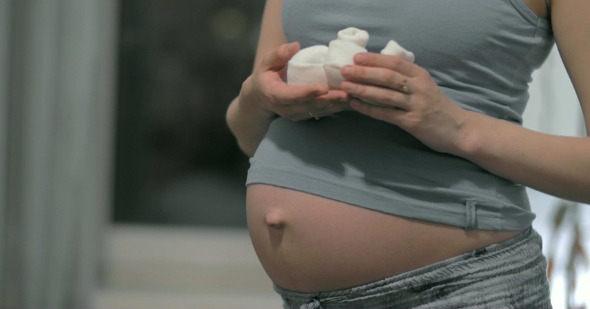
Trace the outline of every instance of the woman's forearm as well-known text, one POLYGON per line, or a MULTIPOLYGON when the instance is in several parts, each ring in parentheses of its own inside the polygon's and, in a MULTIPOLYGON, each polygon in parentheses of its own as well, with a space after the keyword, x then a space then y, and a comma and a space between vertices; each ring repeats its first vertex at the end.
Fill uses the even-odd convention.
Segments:
POLYGON ((472 161, 490 172, 540 191, 563 198, 585 203, 590 203, 590 137, 571 137, 550 135, 530 130, 515 124, 476 113, 470 112, 464 127, 463 144, 456 154, 472 161))
POLYGON ((226 116, 226 120, 229 128, 236 138, 240 148, 244 153, 250 157, 253 155, 271 123, 276 116, 270 112, 258 107, 254 99, 250 94, 251 80, 249 77, 243 84, 240 95, 233 100, 227 110, 226 116))

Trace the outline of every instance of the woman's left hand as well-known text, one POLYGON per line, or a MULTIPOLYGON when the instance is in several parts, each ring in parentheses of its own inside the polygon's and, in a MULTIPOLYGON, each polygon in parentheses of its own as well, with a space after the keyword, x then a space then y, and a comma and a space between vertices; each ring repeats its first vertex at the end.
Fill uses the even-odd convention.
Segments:
POLYGON ((458 106, 445 96, 426 70, 399 57, 370 53, 359 53, 354 58, 355 64, 343 67, 342 72, 345 81, 341 84, 342 89, 352 96, 351 107, 361 113, 369 116, 398 126, 411 134, 436 151, 451 153, 459 153, 459 147, 465 135, 463 128, 468 112, 458 106))

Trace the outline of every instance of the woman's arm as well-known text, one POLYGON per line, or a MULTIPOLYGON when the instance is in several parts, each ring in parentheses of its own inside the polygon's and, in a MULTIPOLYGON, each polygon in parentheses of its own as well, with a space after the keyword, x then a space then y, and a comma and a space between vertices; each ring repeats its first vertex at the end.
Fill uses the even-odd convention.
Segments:
MULTIPOLYGON (((472 114, 465 129, 473 134, 472 142, 464 156, 492 172, 556 196, 590 204, 590 137, 565 137, 548 135, 524 129, 518 126, 472 114)), ((590 132, 590 17, 590 2, 586 0, 552 0, 550 6, 553 31, 561 55, 575 89, 583 111, 588 136, 590 132)))
MULTIPOLYGON (((250 92, 251 78, 248 78, 243 84, 240 96, 236 97, 229 105, 226 115, 226 120, 230 129, 236 138, 240 147, 248 156, 252 156, 267 130, 274 116, 273 114, 260 109, 244 107, 245 103, 240 104, 241 101, 247 101, 247 99, 240 99, 241 95, 247 96, 250 92)), ((254 69, 258 66, 262 60, 265 54, 277 48, 282 44, 287 43, 281 26, 280 13, 282 5, 282 0, 270 0, 266 2, 261 25, 261 30, 254 62, 254 69)))
POLYGON ((245 154, 249 156, 253 155, 268 129, 272 121, 278 116, 297 121, 311 118, 311 115, 318 116, 324 116, 349 108, 347 103, 348 97, 344 91, 329 91, 324 85, 308 85, 290 86, 285 83, 284 79, 286 65, 289 60, 299 49, 299 43, 286 44, 286 39, 282 30, 281 17, 282 0, 267 0, 263 17, 260 36, 252 75, 246 79, 242 86, 239 96, 230 103, 226 115, 226 120, 230 129, 236 138, 240 147, 245 154))
MULTIPOLYGON (((342 86, 349 94, 362 100, 352 100, 351 106, 360 112, 375 118, 395 124, 407 131, 435 150, 454 154, 470 160, 491 172, 503 177, 555 196, 590 204, 590 137, 564 137, 535 132, 509 122, 459 108, 445 96, 424 69, 398 58, 368 53, 355 55, 355 65, 343 68, 342 72, 346 79, 342 86), (369 104, 365 102, 378 102, 378 104, 369 104)), ((551 6, 552 25, 558 46, 584 112, 586 127, 590 129, 590 18, 590 0, 553 0, 551 6)))

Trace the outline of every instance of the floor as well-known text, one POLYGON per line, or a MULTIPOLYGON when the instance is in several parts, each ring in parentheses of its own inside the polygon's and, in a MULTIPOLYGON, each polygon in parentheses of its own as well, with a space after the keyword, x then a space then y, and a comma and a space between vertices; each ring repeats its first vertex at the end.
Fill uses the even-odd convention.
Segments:
POLYGON ((95 298, 95 309, 106 309, 191 308, 195 309, 234 308, 252 309, 281 308, 281 302, 272 290, 272 285, 258 262, 252 247, 246 230, 234 230, 144 226, 114 226, 109 233, 107 242, 109 249, 103 258, 104 264, 101 281, 102 285, 95 298))

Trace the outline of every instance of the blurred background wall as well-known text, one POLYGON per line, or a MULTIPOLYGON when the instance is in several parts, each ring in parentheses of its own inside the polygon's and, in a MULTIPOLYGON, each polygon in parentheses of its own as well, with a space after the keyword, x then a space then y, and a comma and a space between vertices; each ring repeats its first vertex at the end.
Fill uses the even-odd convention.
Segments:
MULTIPOLYGON (((264 0, 0 0, 0 308, 109 308, 280 308, 280 303, 253 252, 245 227, 244 184, 248 163, 227 129, 224 118, 225 110, 251 69, 264 0)), ((565 135, 583 135, 583 127, 577 100, 556 49, 547 62, 535 75, 524 125, 536 130, 565 135)), ((547 256, 557 253, 553 290, 554 306, 560 309, 590 302, 585 291, 590 284, 590 278, 584 270, 574 274, 578 284, 572 297, 567 290, 574 230, 556 231, 553 223, 559 200, 531 190, 531 198, 538 217, 534 224, 548 245, 544 249, 547 256)), ((590 233, 590 207, 585 207, 567 217, 569 227, 578 221, 583 232, 590 233)), ((590 247, 590 238, 583 238, 585 248, 590 247)))

